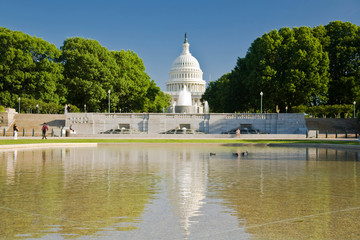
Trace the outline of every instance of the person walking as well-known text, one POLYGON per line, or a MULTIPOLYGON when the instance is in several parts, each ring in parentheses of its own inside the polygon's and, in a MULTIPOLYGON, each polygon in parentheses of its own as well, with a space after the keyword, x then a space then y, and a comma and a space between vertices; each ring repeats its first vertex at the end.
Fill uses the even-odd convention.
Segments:
POLYGON ((46 134, 47 130, 48 132, 48 127, 44 121, 44 123, 42 129, 42 139, 45 139, 43 138, 47 139, 46 134))
POLYGON ((18 134, 17 136, 19 130, 16 124, 14 124, 13 129, 14 135, 14 139, 18 139, 17 138, 18 134))
POLYGON ((238 137, 240 137, 240 131, 239 127, 236 131, 237 138, 238 137))

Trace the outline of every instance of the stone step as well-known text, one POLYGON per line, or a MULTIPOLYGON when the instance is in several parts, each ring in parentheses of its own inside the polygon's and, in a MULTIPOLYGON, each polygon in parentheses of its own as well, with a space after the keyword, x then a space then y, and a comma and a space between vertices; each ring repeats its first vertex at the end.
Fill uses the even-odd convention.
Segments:
MULTIPOLYGON (((34 131, 35 136, 41 136, 41 129, 44 122, 46 122, 49 128, 49 133, 51 133, 54 128, 54 134, 59 134, 61 127, 65 126, 66 115, 62 114, 16 114, 14 118, 14 122, 8 129, 5 133, 6 136, 11 136, 13 131, 13 125, 15 124, 19 127, 19 132, 18 134, 22 136, 25 128, 25 136, 32 136, 34 131)), ((4 129, 2 129, 0 133, 3 137, 4 133, 4 129)))

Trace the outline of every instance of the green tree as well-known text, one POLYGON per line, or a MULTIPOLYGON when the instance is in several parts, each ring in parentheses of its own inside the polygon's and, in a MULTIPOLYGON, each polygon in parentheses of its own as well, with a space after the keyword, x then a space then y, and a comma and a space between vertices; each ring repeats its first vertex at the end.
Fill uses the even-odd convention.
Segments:
POLYGON ((229 79, 230 73, 226 73, 228 74, 225 74, 216 81, 211 81, 202 97, 202 101, 208 101, 209 106, 211 112, 219 112, 217 113, 224 112, 227 108, 227 104, 229 104, 229 98, 228 100, 230 83, 229 79))
POLYGON ((162 92, 158 86, 156 86, 156 83, 152 80, 148 89, 147 92, 145 104, 144 111, 149 112, 162 112, 164 109, 165 113, 167 108, 170 104, 171 96, 162 92))
MULTIPOLYGON (((326 100, 326 96, 328 80, 328 56, 322 49, 320 41, 312 35, 311 29, 307 27, 302 27, 293 29, 285 28, 280 29, 279 32, 273 31, 268 34, 263 35, 258 42, 259 47, 261 51, 248 52, 254 64, 251 68, 255 79, 248 79, 253 87, 250 89, 256 93, 255 99, 259 99, 258 94, 262 90, 266 99, 264 106, 268 108, 274 108, 277 104, 283 112, 286 106, 301 105, 301 104, 310 105, 316 105, 326 100)), ((258 44, 255 44, 252 49, 256 48, 258 44)))
POLYGON ((329 70, 331 77, 329 85, 329 104, 351 104, 360 94, 360 27, 357 26, 349 22, 334 21, 325 26, 326 32, 326 37, 321 38, 325 49, 328 53, 330 61, 329 70))
POLYGON ((61 64, 57 63, 57 59, 61 53, 54 45, 47 42, 42 39, 30 36, 21 32, 13 31, 0 27, 0 102, 9 107, 15 107, 18 101, 18 97, 24 98, 37 99, 47 102, 51 102, 58 103, 64 101, 64 97, 66 90, 62 82, 63 78, 62 72, 63 68, 61 64))
POLYGON ((61 60, 64 64, 64 74, 66 85, 68 88, 68 102, 82 108, 85 103, 89 111, 108 110, 108 98, 110 95, 111 111, 134 112, 151 111, 158 112, 168 105, 168 96, 161 92, 145 71, 145 67, 142 60, 137 54, 132 51, 110 51, 104 47, 103 48, 98 41, 76 37, 67 39, 61 48, 63 52, 61 60))
POLYGON ((117 65, 117 69, 116 78, 113 87, 115 92, 119 93, 118 105, 123 111, 130 112, 138 112, 145 111, 146 98, 148 89, 151 84, 150 78, 145 71, 145 67, 141 58, 139 58, 137 54, 129 50, 127 51, 122 50, 120 51, 113 51, 112 55, 114 58, 117 65))
POLYGON ((85 39, 78 37, 65 39, 63 46, 61 47, 62 53, 61 61, 64 63, 64 76, 66 85, 68 89, 68 102, 81 108, 86 104, 88 111, 95 111, 107 109, 107 104, 108 90, 114 94, 110 94, 113 106, 117 104, 117 95, 113 90, 113 84, 116 78, 117 66, 110 52, 106 48, 101 46, 96 40, 85 39))

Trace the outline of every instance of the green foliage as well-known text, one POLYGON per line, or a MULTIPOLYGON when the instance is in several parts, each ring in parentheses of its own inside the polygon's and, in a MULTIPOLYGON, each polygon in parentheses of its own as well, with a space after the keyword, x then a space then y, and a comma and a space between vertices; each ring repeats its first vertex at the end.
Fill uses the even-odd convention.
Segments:
POLYGON ((330 22, 325 28, 329 40, 323 43, 324 49, 328 52, 330 60, 330 67, 331 81, 329 87, 329 104, 351 104, 358 95, 359 97, 360 91, 360 27, 357 26, 348 22, 334 21, 336 22, 330 22))
POLYGON ((114 51, 109 51, 94 40, 85 39, 77 37, 67 39, 61 48, 63 52, 61 59, 64 64, 64 75, 68 93, 67 98, 69 102, 81 108, 86 104, 88 111, 104 111, 108 109, 109 96, 110 98, 111 112, 118 111, 126 112, 159 111, 164 107, 167 107, 169 100, 168 96, 165 96, 145 72, 145 68, 143 62, 134 52, 121 50, 120 52, 114 51))
POLYGON ((170 104, 171 96, 162 92, 158 86, 156 86, 155 82, 151 81, 145 98, 145 102, 144 111, 147 112, 153 112, 157 113, 165 111, 166 113, 166 109, 170 104))
POLYGON ((36 106, 38 103, 39 107, 39 112, 45 114, 55 114, 64 113, 64 110, 62 105, 54 103, 54 102, 47 103, 40 100, 31 99, 27 98, 21 98, 21 100, 20 104, 21 108, 20 108, 22 113, 36 113, 36 106))
POLYGON ((307 113, 307 109, 308 107, 304 105, 298 105, 300 106, 295 106, 292 108, 292 112, 297 113, 307 113))
POLYGON ((18 100, 20 96, 23 102, 21 109, 30 112, 37 103, 41 104, 40 112, 49 113, 63 112, 64 108, 59 106, 69 102, 72 107, 72 112, 78 112, 86 103, 88 111, 104 111, 108 109, 108 91, 110 90, 111 111, 140 112, 148 110, 157 112, 168 106, 170 98, 161 91, 145 72, 145 68, 143 62, 134 52, 121 50, 120 52, 110 51, 94 40, 85 39, 78 37, 66 39, 60 51, 53 45, 41 39, 19 32, 13 31, 0 27, 0 103, 8 107, 17 108, 18 100))
POLYGON ((36 100, 27 98, 21 98, 20 104, 21 106, 20 111, 23 113, 35 113, 36 111, 36 106, 38 103, 41 108, 44 104, 44 102, 40 100, 36 100))
POLYGON ((0 112, 5 112, 5 110, 4 106, 1 106, 0 104, 0 112))
POLYGON ((33 37, 23 33, 9 30, 5 28, 0 28, 0 93, 0 102, 8 107, 16 107, 18 97, 31 97, 45 101, 58 103, 63 99, 62 96, 64 89, 62 86, 62 65, 56 62, 61 53, 55 46, 39 38, 33 37))
POLYGON ((95 111, 98 109, 105 109, 107 101, 107 91, 112 89, 110 84, 114 81, 115 69, 114 71, 115 62, 106 48, 101 46, 96 40, 87 40, 78 37, 67 39, 62 47, 61 46, 62 52, 61 60, 64 64, 64 80, 68 90, 67 100, 73 105, 82 106, 86 103, 88 111, 95 111))
POLYGON ((326 118, 342 118, 340 117, 346 118, 353 117, 353 105, 349 104, 346 104, 342 105, 326 105, 310 106, 310 107, 302 105, 296 106, 292 108, 292 112, 296 112, 309 114, 313 117, 326 118))
POLYGON ((41 113, 50 114, 55 114, 60 112, 62 108, 61 106, 55 103, 49 102, 51 103, 45 103, 41 109, 41 113))
MULTIPOLYGON (((264 109, 275 109, 276 104, 284 112, 286 105, 290 108, 294 105, 298 105, 302 104, 309 105, 326 100, 326 96, 323 93, 327 91, 328 77, 328 59, 327 54, 323 51, 319 40, 313 36, 310 28, 305 27, 291 29, 287 28, 283 28, 278 31, 274 30, 258 39, 253 43, 245 58, 248 65, 247 77, 242 74, 245 78, 245 86, 247 86, 250 94, 250 101, 258 105, 260 99, 259 94, 262 90, 264 94, 264 109)), ((242 69, 240 65, 238 69, 241 73, 242 69)))
POLYGON ((244 58, 239 58, 235 67, 232 72, 223 76, 216 81, 209 84, 202 100, 207 100, 214 112, 220 112, 249 111, 254 112, 259 111, 261 98, 259 93, 263 91, 263 106, 264 112, 274 112, 277 105, 281 112, 285 112, 286 106, 290 112, 294 106, 314 106, 311 110, 315 115, 330 116, 347 116, 351 114, 348 107, 331 109, 323 106, 329 104, 350 104, 360 97, 360 57, 359 53, 360 39, 360 28, 353 24, 338 21, 329 23, 326 27, 320 26, 313 28, 306 27, 292 28, 282 28, 278 31, 273 30, 256 39, 252 44, 244 58))
POLYGON ((229 108, 231 108, 231 103, 230 99, 228 99, 230 87, 230 83, 229 78, 230 74, 228 73, 229 74, 225 74, 220 78, 216 81, 211 81, 208 86, 202 98, 202 101, 208 101, 211 113, 212 112, 224 112, 228 102, 229 104, 229 108))
POLYGON ((113 50, 112 54, 114 59, 117 65, 117 75, 116 82, 113 86, 116 92, 120 93, 119 94, 118 104, 121 109, 126 112, 140 112, 145 110, 146 95, 151 83, 150 78, 145 72, 145 68, 141 59, 137 55, 137 54, 131 51, 125 51, 123 50, 119 52, 113 50))

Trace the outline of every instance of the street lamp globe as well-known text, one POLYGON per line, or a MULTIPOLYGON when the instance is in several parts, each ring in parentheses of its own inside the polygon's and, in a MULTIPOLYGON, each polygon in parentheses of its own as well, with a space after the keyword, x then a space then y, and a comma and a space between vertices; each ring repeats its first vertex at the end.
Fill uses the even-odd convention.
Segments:
POLYGON ((354 108, 354 119, 356 116, 355 117, 356 114, 356 101, 353 102, 354 108))

